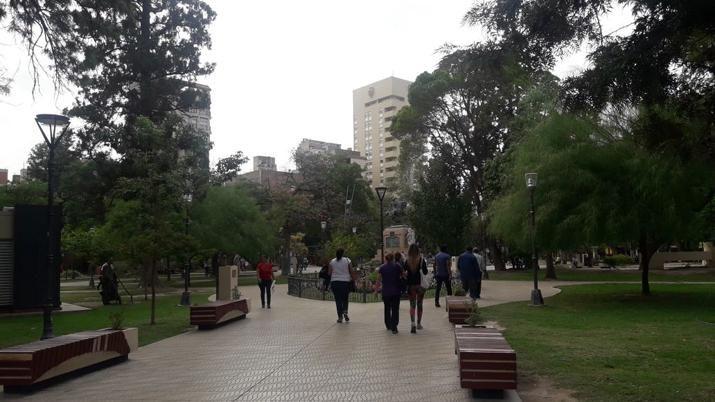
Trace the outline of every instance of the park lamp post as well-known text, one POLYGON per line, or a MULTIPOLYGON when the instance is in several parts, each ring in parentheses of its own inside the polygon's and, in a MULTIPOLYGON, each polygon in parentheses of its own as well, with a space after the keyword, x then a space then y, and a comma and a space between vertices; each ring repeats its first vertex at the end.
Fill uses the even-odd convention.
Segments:
POLYGON ((384 220, 383 207, 383 203, 387 188, 383 186, 379 187, 376 187, 375 190, 380 202, 380 235, 381 257, 380 264, 384 263, 384 220))
MULTIPOLYGON (((189 286, 190 276, 190 257, 188 255, 185 262, 184 281, 184 291, 182 294, 180 304, 182 306, 191 306, 189 286)), ((189 214, 189 207, 192 201, 192 194, 188 192, 183 195, 183 197, 185 208, 185 218, 184 222, 185 226, 185 234, 188 240, 189 232, 189 227, 190 223, 189 214)))
POLYGON ((47 168, 48 180, 48 214, 47 219, 48 223, 47 238, 47 267, 46 278, 47 282, 45 300, 43 307, 43 329, 41 340, 49 339, 54 337, 53 330, 52 316, 53 302, 53 284, 57 270, 55 266, 54 243, 59 235, 56 231, 56 217, 54 211, 54 200, 55 184, 53 179, 54 171, 54 167, 55 149, 65 134, 69 126, 69 118, 63 115, 49 114, 38 114, 35 118, 36 123, 43 137, 48 148, 48 164, 47 168))
POLYGON ((526 184, 530 194, 530 215, 532 260, 533 278, 534 288, 531 294, 531 306, 540 306, 544 305, 542 294, 538 287, 538 258, 535 245, 535 211, 534 194, 537 184, 537 173, 525 173, 526 184))

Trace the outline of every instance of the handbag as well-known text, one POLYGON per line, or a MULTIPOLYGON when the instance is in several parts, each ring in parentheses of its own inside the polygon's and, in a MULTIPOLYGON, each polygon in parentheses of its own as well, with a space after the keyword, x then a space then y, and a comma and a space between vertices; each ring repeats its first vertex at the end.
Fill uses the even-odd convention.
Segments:
POLYGON ((433 273, 428 272, 427 274, 421 274, 421 281, 420 286, 424 289, 426 290, 430 288, 432 281, 433 277, 433 273))
POLYGON ((429 289, 431 286, 433 278, 433 274, 428 271, 425 260, 422 258, 420 261, 420 267, 418 271, 420 272, 420 287, 425 290, 429 289))

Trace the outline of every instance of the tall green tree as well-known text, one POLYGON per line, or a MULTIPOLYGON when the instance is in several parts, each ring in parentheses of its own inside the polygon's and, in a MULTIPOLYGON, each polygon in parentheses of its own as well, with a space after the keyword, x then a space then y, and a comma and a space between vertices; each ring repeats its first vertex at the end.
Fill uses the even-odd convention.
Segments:
MULTIPOLYGON (((131 129, 136 139, 137 147, 128 149, 127 153, 132 164, 132 169, 138 173, 131 177, 120 178, 114 191, 118 198, 110 210, 105 229, 113 239, 113 244, 128 259, 141 262, 144 278, 148 278, 152 293, 151 324, 155 324, 155 293, 157 273, 157 262, 168 255, 177 253, 186 240, 182 230, 183 204, 182 197, 186 190, 186 172, 190 167, 177 151, 182 138, 166 134, 175 130, 166 130, 153 124, 149 119, 139 118, 131 129)), ((184 132, 184 135, 191 136, 191 132, 184 132)))
MULTIPOLYGON (((449 48, 447 53, 434 72, 420 74, 410 88, 408 97, 410 105, 400 110, 390 129, 393 135, 409 145, 402 148, 401 162, 414 160, 422 152, 429 149, 450 149, 453 155, 446 163, 453 164, 451 170, 459 175, 465 192, 472 195, 471 201, 477 214, 484 214, 489 203, 489 195, 496 193, 499 189, 490 189, 489 185, 499 185, 494 181, 487 181, 487 169, 493 160, 508 150, 515 138, 515 120, 519 111, 518 106, 531 87, 545 81, 554 80, 552 76, 532 67, 524 61, 525 55, 516 48, 503 47, 494 42, 484 42, 462 49, 449 48), (426 143, 427 147, 416 146, 415 143, 426 143)), ((505 269, 500 247, 493 238, 491 244, 496 269, 505 269)))
POLYGON ((237 253, 251 261, 257 261, 261 254, 272 255, 277 243, 276 232, 261 212, 254 199, 249 196, 241 187, 235 186, 220 187, 214 186, 209 189, 205 198, 192 207, 190 232, 198 241, 204 250, 215 250, 227 253, 237 253))
POLYGON ((441 245, 447 245, 452 253, 462 250, 471 239, 468 238, 471 226, 472 214, 471 195, 465 192, 461 182, 460 174, 453 170, 454 166, 449 163, 452 154, 451 149, 434 150, 423 175, 417 179, 416 189, 410 195, 408 213, 410 224, 415 230, 419 238, 425 241, 424 245, 434 250, 441 245))
POLYGON ((706 166, 698 161, 685 162, 676 157, 645 151, 636 142, 632 134, 614 132, 613 127, 597 122, 565 115, 554 115, 538 126, 519 143, 511 163, 506 191, 493 204, 489 211, 491 218, 490 230, 519 247, 528 250, 529 232, 528 220, 529 198, 524 181, 524 173, 533 171, 540 175, 535 193, 536 210, 537 244, 543 250, 572 249, 581 245, 614 242, 630 242, 638 245, 642 275, 642 294, 650 294, 648 269, 651 256, 660 247, 674 241, 698 239, 699 212, 707 202, 714 180, 706 166))

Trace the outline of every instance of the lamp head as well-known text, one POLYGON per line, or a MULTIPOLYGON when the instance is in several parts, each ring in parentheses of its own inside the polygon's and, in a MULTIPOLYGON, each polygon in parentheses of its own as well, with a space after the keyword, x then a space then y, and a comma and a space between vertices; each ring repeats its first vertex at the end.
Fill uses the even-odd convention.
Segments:
POLYGON ((69 125, 70 120, 67 116, 54 114, 37 114, 35 118, 36 122, 41 125, 59 127, 63 128, 69 125))
POLYGON ((537 185, 537 173, 526 173, 525 175, 526 185, 528 189, 532 189, 536 187, 537 185))
POLYGON ((376 187, 375 190, 380 201, 382 201, 383 200, 387 190, 387 188, 383 186, 379 187, 376 187))
POLYGON ((321 229, 324 230, 326 229, 327 225, 327 221, 322 221, 320 222, 321 226, 321 229))

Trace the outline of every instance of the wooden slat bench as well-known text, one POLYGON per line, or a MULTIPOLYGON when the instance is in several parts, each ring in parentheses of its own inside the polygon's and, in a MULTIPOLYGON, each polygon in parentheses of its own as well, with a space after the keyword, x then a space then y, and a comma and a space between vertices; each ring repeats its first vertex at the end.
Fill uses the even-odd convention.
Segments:
POLYGON ((503 390, 517 389, 517 377, 516 354, 498 330, 491 328, 467 327, 457 325, 455 329, 455 351, 458 355, 461 387, 473 390, 475 396, 486 396, 503 395, 503 390))
POLYGON ((228 321, 244 318, 250 312, 250 299, 243 298, 236 300, 228 300, 211 302, 206 304, 193 306, 190 307, 190 321, 191 325, 196 325, 201 329, 213 328, 228 321))
POLYGON ((96 366, 104 363, 125 360, 130 352, 138 347, 138 333, 136 328, 124 330, 108 330, 88 331, 65 335, 49 339, 11 347, 0 350, 0 384, 4 386, 4 392, 17 392, 28 391, 42 385, 51 379, 56 379, 66 374, 96 366))
POLYGON ((464 324, 466 319, 470 316, 472 301, 471 297, 461 296, 447 296, 445 300, 446 308, 448 315, 449 322, 453 324, 464 324))

